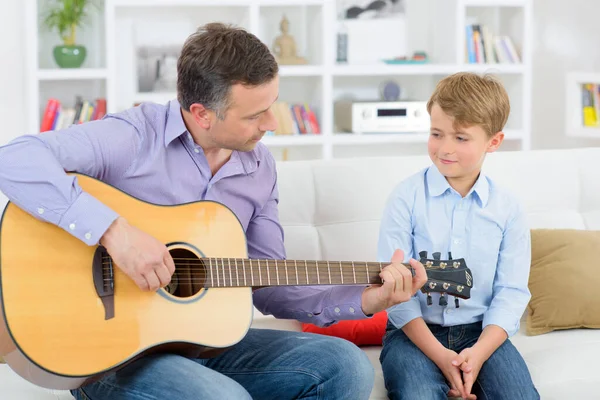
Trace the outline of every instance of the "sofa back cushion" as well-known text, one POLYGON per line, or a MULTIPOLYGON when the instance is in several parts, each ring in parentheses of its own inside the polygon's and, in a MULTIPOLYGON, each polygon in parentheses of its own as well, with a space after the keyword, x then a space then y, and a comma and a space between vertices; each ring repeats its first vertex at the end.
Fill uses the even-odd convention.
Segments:
MULTIPOLYGON (((284 228, 287 253, 289 259, 307 259, 375 261, 377 256, 377 240, 380 221, 385 203, 390 193, 399 182, 430 164, 429 156, 402 156, 373 158, 283 162, 278 164, 280 203, 280 218, 284 228)), ((600 229, 600 181, 596 178, 597 164, 596 158, 600 157, 600 147, 587 149, 498 152, 488 155, 483 170, 493 179, 513 192, 525 206, 531 228, 600 229)))

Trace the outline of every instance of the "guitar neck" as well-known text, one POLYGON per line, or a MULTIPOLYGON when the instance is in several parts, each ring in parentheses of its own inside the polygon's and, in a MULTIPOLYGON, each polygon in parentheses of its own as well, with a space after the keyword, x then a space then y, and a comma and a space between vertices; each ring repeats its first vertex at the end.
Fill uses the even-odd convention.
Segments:
MULTIPOLYGON (((307 285, 340 285, 381 284, 380 271, 390 263, 368 262, 352 262, 292 260, 248 259, 232 258, 204 258, 195 262, 192 267, 202 262, 204 274, 203 278, 205 287, 246 287, 269 286, 307 285)), ((181 262, 177 262, 178 269, 183 266, 181 262)))

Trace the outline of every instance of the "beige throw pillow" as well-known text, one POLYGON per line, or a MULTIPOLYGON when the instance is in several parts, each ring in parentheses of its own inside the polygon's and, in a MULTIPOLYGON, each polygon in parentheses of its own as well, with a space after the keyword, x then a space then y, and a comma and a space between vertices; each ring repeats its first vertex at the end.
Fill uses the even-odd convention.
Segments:
POLYGON ((528 335, 537 335, 560 329, 585 328, 600 328, 600 296, 597 291, 600 286, 600 231, 556 229, 535 229, 531 231, 532 249, 532 256, 529 286, 532 295, 528 308, 526 331, 528 335))

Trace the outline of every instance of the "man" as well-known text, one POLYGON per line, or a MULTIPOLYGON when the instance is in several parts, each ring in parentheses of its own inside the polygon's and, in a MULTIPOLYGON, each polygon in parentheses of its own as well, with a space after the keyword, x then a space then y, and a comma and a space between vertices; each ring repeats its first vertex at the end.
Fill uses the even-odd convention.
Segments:
MULTIPOLYGON (((178 99, 165 105, 145 104, 105 118, 59 131, 18 138, 0 149, 0 189, 16 204, 36 217, 59 226, 90 246, 102 244, 123 271, 143 290, 155 290, 168 284, 174 271, 173 261, 164 244, 133 226, 109 208, 81 190, 76 179, 64 171, 73 171, 93 176, 145 201, 166 205, 202 200, 220 201, 234 211, 246 232, 249 258, 285 259, 282 229, 278 221, 275 160, 260 140, 266 131, 277 129, 271 106, 278 97, 278 67, 267 47, 254 36, 242 30, 218 24, 209 24, 190 36, 184 45, 178 64, 178 99)), ((344 340, 296 332, 251 330, 244 339, 227 352, 210 359, 191 359, 170 353, 145 357, 102 379, 73 392, 77 399, 105 400, 158 399, 290 399, 295 398, 368 399, 373 383, 372 367, 362 351, 344 340)), ((262 288, 254 292, 254 305, 264 313, 325 325, 344 319, 365 318, 392 305, 408 300, 426 281, 424 267, 414 260, 415 278, 401 263, 404 255, 399 250, 381 274, 383 286, 307 287, 262 288)))

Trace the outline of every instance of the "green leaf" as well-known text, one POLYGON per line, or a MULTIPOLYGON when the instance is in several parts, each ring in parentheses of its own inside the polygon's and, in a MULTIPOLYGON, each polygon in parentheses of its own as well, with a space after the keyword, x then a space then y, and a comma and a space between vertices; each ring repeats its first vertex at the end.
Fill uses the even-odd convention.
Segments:
POLYGON ((73 39, 74 33, 70 31, 72 26, 83 27, 83 23, 88 15, 87 11, 91 5, 99 10, 99 6, 95 0, 46 0, 44 23, 49 30, 55 30, 64 40, 73 39))

